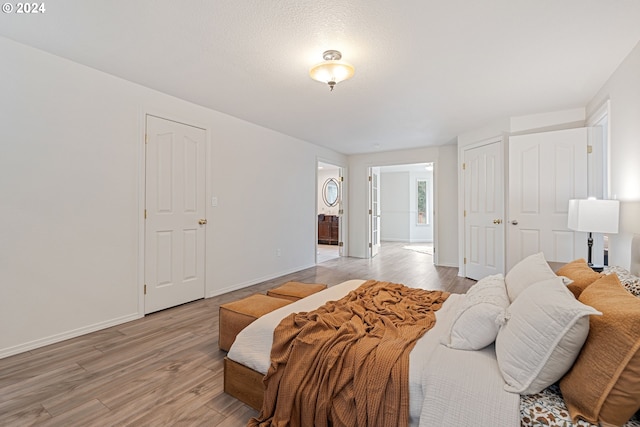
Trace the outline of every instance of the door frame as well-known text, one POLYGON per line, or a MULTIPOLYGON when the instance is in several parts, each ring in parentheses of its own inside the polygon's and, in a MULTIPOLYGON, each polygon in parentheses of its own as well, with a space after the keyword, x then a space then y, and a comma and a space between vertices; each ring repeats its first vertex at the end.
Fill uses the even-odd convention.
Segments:
POLYGON ((374 258, 378 253, 378 248, 375 247, 373 238, 374 232, 374 224, 377 223, 376 231, 378 243, 377 247, 381 245, 380 234, 380 166, 373 166, 368 169, 368 213, 369 233, 368 246, 368 258, 374 258), (375 172, 377 175, 377 212, 373 212, 374 207, 373 200, 373 176, 375 172), (374 247, 376 249, 374 254, 374 247))
POLYGON ((321 163, 330 165, 338 168, 338 175, 342 178, 339 182, 339 209, 343 210, 339 217, 338 240, 338 252, 340 257, 347 256, 348 252, 347 231, 348 218, 347 199, 347 167, 335 161, 317 157, 315 168, 315 192, 316 196, 315 211, 315 217, 314 252, 314 263, 318 265, 318 217, 320 193, 320 187, 321 183, 318 178, 318 169, 321 163))
MULTIPOLYGON (((137 193, 138 207, 137 211, 138 223, 138 262, 137 268, 138 300, 137 309, 139 317, 145 317, 145 295, 144 291, 145 281, 145 220, 146 196, 146 121, 148 115, 180 123, 205 130, 205 217, 212 223, 212 212, 206 200, 211 200, 211 160, 210 156, 211 138, 211 130, 210 126, 194 117, 186 117, 180 114, 147 106, 145 106, 139 110, 138 121, 138 184, 137 193)), ((205 271, 204 275, 205 283, 204 297, 208 298, 207 283, 207 265, 206 258, 208 237, 212 226, 205 227, 205 271)))
MULTIPOLYGON (((591 128, 589 145, 593 146, 593 151, 588 157, 588 162, 587 166, 588 172, 588 196, 600 199, 610 199, 610 193, 611 171, 610 163, 611 153, 610 154, 611 127, 610 123, 611 111, 611 101, 607 98, 592 114, 588 116, 586 121, 585 126, 591 128), (605 132, 601 132, 603 124, 607 126, 605 132)), ((604 265, 604 239, 605 235, 600 233, 596 233, 593 237, 594 242, 593 249, 593 263, 599 265, 604 265)))
POLYGON ((402 161, 380 162, 366 164, 365 169, 366 190, 367 194, 366 199, 366 207, 363 213, 366 220, 366 225, 365 258, 372 259, 370 244, 372 244, 372 226, 371 215, 368 213, 371 206, 371 184, 369 180, 372 168, 380 168, 398 166, 396 167, 408 166, 418 164, 433 164, 432 181, 431 207, 430 205, 433 230, 433 249, 432 260, 434 265, 438 265, 438 258, 439 236, 438 226, 439 220, 438 211, 439 201, 438 178, 439 174, 438 169, 439 161, 437 159, 418 159, 411 161, 402 161))

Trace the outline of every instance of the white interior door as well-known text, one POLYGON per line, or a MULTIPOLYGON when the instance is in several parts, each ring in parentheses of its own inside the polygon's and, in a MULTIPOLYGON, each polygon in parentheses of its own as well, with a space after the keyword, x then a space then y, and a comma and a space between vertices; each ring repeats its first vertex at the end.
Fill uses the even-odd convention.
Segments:
POLYGON ((380 247, 380 171, 380 167, 372 167, 370 170, 369 180, 370 194, 370 207, 369 212, 370 222, 370 256, 373 257, 378 254, 380 247))
POLYGON ((465 276, 478 280, 492 274, 504 273, 504 191, 504 185, 502 145, 500 141, 464 150, 464 195, 465 263, 465 276))
POLYGON ((205 130, 153 116, 147 116, 146 125, 146 201, 145 242, 145 314, 205 297, 205 226, 206 134, 205 130))
POLYGON ((507 264, 509 269, 523 258, 534 253, 543 252, 547 261, 566 262, 586 255, 586 246, 581 238, 583 233, 575 233, 567 228, 568 200, 575 198, 587 198, 587 154, 588 132, 587 128, 565 130, 510 137, 509 142, 509 214, 507 264))

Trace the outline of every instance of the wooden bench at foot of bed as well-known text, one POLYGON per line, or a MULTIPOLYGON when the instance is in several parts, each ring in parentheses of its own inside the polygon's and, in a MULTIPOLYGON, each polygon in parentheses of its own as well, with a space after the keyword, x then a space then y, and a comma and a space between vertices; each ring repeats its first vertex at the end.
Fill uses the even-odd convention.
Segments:
POLYGON ((242 299, 221 305, 219 309, 219 347, 221 350, 228 351, 235 340, 235 338, 240 331, 261 316, 298 300, 327 288, 326 284, 309 284, 297 282, 288 282, 280 286, 267 291, 267 295, 255 294, 242 299))
POLYGON ((264 375, 256 371, 226 357, 224 359, 224 392, 234 397, 244 403, 259 411, 261 408, 264 396, 264 388, 263 379, 264 375))
MULTIPOLYGON (((235 340, 236 335, 248 325, 261 316, 276 309, 328 288, 326 284, 311 284, 296 282, 288 282, 280 286, 269 290, 266 295, 257 294, 240 300, 224 304, 220 307, 219 340, 219 348, 227 352, 235 340)), ((224 357, 224 392, 234 397, 257 410, 261 410, 264 394, 264 388, 263 379, 264 375, 226 357, 224 357)))
POLYGON ((267 291, 267 295, 273 297, 285 299, 292 301, 296 301, 321 291, 327 288, 327 284, 310 284, 298 282, 288 282, 280 286, 267 291))
POLYGON ((284 299, 272 297, 260 294, 255 294, 248 297, 221 305, 219 309, 219 347, 221 350, 228 351, 235 340, 236 335, 247 326, 258 318, 266 314, 291 303, 293 301, 284 299))

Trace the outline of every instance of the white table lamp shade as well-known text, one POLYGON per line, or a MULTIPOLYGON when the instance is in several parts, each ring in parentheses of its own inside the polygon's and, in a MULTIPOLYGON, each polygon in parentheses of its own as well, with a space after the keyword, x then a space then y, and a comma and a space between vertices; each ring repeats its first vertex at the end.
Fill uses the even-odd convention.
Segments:
POLYGON ((618 232, 619 220, 619 200, 576 199, 569 200, 568 215, 568 228, 577 231, 584 232, 603 233, 614 234, 618 232))

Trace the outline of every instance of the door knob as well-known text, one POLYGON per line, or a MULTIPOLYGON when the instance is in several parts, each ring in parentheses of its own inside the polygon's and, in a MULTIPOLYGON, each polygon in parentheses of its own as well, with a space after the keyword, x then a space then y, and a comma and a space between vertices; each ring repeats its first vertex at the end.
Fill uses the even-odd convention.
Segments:
POLYGON ((513 225, 518 225, 518 221, 516 220, 512 220, 511 223, 513 225))
POLYGON ((203 225, 207 224, 207 220, 205 219, 201 219, 197 222, 201 225, 203 225))
POLYGON ((502 222, 502 220, 500 219, 494 219, 493 222, 495 224, 501 224, 502 222))

